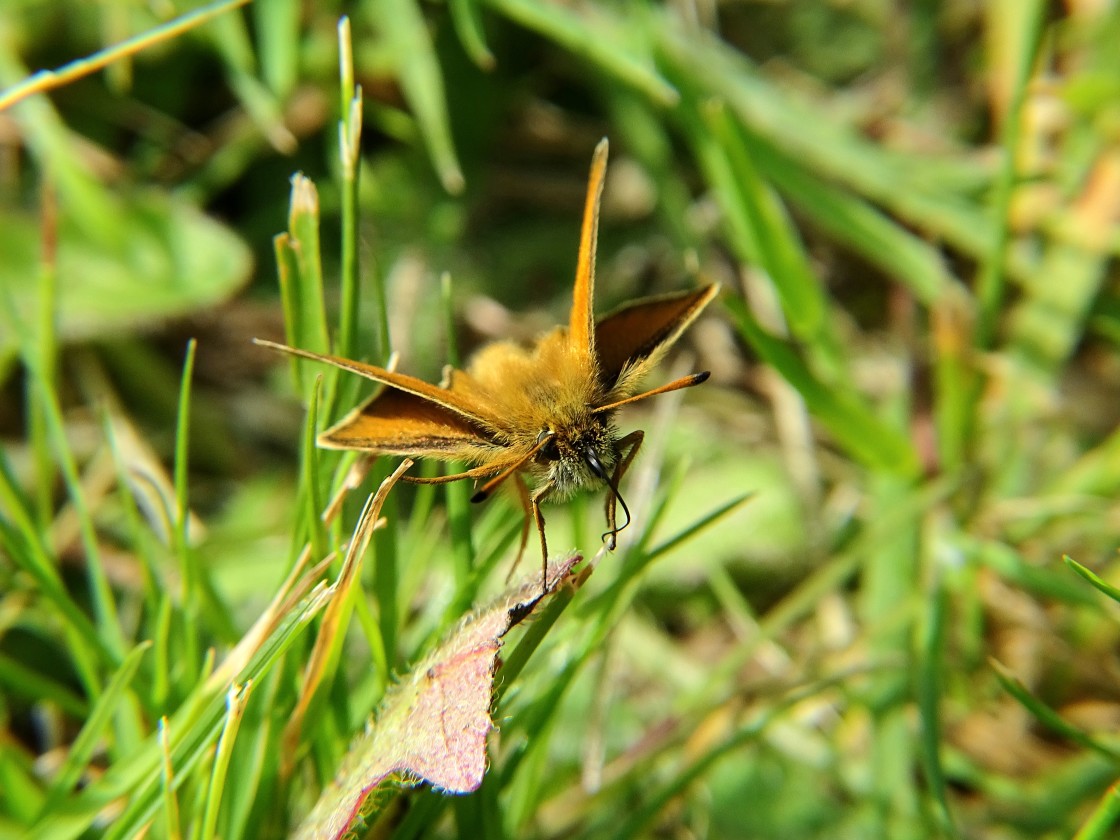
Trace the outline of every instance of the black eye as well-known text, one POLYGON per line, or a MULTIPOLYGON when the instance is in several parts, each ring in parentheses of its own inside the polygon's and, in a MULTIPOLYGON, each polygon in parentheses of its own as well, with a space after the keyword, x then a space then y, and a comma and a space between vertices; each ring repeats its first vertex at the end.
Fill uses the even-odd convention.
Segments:
POLYGON ((545 440, 538 453, 538 457, 548 460, 557 460, 559 457, 559 452, 557 447, 555 434, 551 430, 545 429, 537 435, 537 443, 540 444, 542 440, 545 440))
POLYGON ((584 459, 594 476, 604 481, 608 480, 607 479, 604 468, 595 451, 590 447, 586 447, 584 454, 584 459))

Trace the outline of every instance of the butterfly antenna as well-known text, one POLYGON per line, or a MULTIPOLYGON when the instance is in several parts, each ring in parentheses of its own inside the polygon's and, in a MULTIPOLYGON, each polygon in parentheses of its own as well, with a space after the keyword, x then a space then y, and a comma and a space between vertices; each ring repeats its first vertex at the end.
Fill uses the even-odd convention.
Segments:
POLYGON ((593 414, 609 412, 628 404, 654 396, 698 385, 706 381, 710 376, 710 370, 686 376, 651 390, 605 405, 596 407, 591 410, 593 414))

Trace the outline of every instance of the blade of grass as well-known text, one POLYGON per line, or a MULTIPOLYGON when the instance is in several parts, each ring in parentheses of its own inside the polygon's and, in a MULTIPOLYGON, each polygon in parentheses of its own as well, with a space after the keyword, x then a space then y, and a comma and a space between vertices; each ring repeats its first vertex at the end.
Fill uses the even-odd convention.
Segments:
POLYGON ((320 487, 321 466, 318 448, 316 444, 320 396, 322 388, 322 375, 316 375, 311 391, 310 401, 305 419, 301 447, 301 475, 300 485, 303 492, 301 498, 304 504, 304 516, 309 533, 308 540, 311 546, 312 556, 321 558, 327 554, 327 532, 320 512, 324 509, 320 487))
MULTIPOLYGON (((1086 332, 1095 302, 1108 279, 1112 256, 1105 242, 1097 250, 1077 243, 1051 242, 1036 271, 1021 284, 1025 294, 1017 303, 1010 317, 1008 342, 1036 372, 1051 381, 1060 374, 1086 332)), ((1077 219, 1079 228, 1090 229, 1096 226, 1091 218, 1077 219)))
POLYGON ((175 791, 178 784, 171 753, 169 722, 165 716, 159 719, 158 732, 158 740, 162 755, 161 768, 162 809, 164 816, 164 831, 169 840, 181 840, 181 822, 178 801, 175 791))
MULTIPOLYGON (((472 531, 472 519, 470 499, 471 490, 467 481, 449 482, 445 487, 445 498, 452 541, 453 566, 456 591, 460 593, 460 597, 456 599, 453 609, 458 613, 469 606, 469 602, 463 604, 463 596, 471 591, 467 585, 477 564, 472 531)), ((445 272, 441 277, 441 297, 448 351, 448 365, 457 368, 461 366, 455 331, 451 276, 445 272)), ((465 465, 452 463, 445 467, 448 475, 462 471, 465 465)))
POLYGON ((742 301, 736 298, 727 298, 726 303, 743 338, 801 394, 811 412, 851 455, 871 468, 901 475, 916 475, 919 469, 917 456, 908 440, 874 416, 866 405, 851 393, 839 393, 821 383, 790 345, 768 334, 755 321, 742 301))
POLYGON ((56 472, 44 431, 43 409, 39 395, 42 391, 57 392, 57 284, 58 210, 52 185, 49 179, 40 190, 43 249, 38 288, 38 309, 36 327, 37 349, 41 360, 43 379, 37 388, 34 379, 28 379, 26 385, 28 436, 35 468, 37 495, 35 510, 41 527, 46 528, 53 515, 53 494, 56 472))
POLYGON ((694 131, 694 143, 700 147, 699 157, 707 172, 707 180, 716 190, 733 232, 729 239, 731 243, 750 243, 750 248, 739 255, 743 263, 755 262, 765 271, 783 304, 783 311, 793 333, 807 342, 822 342, 826 337, 824 315, 828 307, 821 286, 810 267, 805 249, 778 199, 763 179, 741 134, 721 102, 702 103, 698 114, 706 130, 694 131))
POLYGON ((125 463, 118 425, 128 437, 134 437, 135 433, 123 418, 115 417, 107 405, 102 414, 102 428, 112 456, 116 472, 118 493, 129 537, 129 543, 138 556, 145 605, 154 615, 161 599, 162 583, 150 533, 144 528, 134 484, 130 479, 129 470, 125 463))
POLYGON ((330 682, 336 672, 354 603, 360 590, 356 585, 362 561, 375 530, 380 524, 378 519, 387 496, 402 474, 412 466, 412 461, 406 458, 368 499, 359 518, 336 582, 332 588, 331 600, 327 606, 301 684, 300 697, 285 729, 283 739, 285 760, 281 767, 281 776, 290 776, 294 766, 295 755, 304 719, 310 711, 318 689, 322 684, 330 682))
MULTIPOLYGON (((827 118, 816 104, 801 100, 787 88, 781 89, 767 81, 745 55, 706 32, 679 27, 667 12, 656 13, 650 30, 657 42, 656 50, 671 79, 689 79, 692 89, 703 92, 705 98, 716 97, 726 102, 751 134, 764 137, 768 143, 785 151, 818 177, 830 179, 883 206, 936 239, 944 239, 968 254, 979 257, 988 252, 994 228, 989 218, 972 202, 930 185, 915 160, 887 152, 861 137, 854 129, 827 118)), ((1013 260, 1010 267, 1018 273, 1023 264, 1013 260)))
MULTIPOLYGON (((187 344, 180 386, 176 426, 173 475, 175 502, 172 533, 172 548, 183 576, 184 603, 198 600, 200 587, 199 575, 194 556, 190 549, 188 484, 190 429, 190 399, 197 345, 196 339, 191 338, 187 344)), ((197 659, 191 658, 190 663, 196 663, 197 659)))
POLYGON ((535 613, 523 636, 511 653, 502 660, 500 675, 500 683, 495 691, 495 703, 500 704, 501 699, 520 674, 531 656, 535 652, 563 612, 567 610, 577 590, 573 587, 563 587, 554 593, 543 611, 535 613))
POLYGON ((1003 156, 995 183, 991 209, 995 227, 988 245, 981 253, 981 266, 976 282, 976 293, 978 304, 977 344, 981 348, 989 348, 994 340, 1004 297, 1006 255, 1010 238, 1010 207, 1018 178, 1016 157, 1018 152, 1028 84, 1035 65, 1048 4, 1039 0, 1020 2, 1002 0, 991 9, 989 32, 1010 33, 1010 43, 1004 44, 1012 56, 1008 107, 1001 127, 1000 146, 1003 156))
POLYGON ((1120 817, 1120 781, 1109 786, 1097 807, 1074 836, 1072 840, 1105 840, 1113 835, 1115 826, 1120 817))
POLYGON ((1056 711, 1030 693, 1026 686, 998 661, 991 659, 990 663, 994 670, 996 677, 1007 692, 1035 717, 1037 721, 1066 740, 1070 741, 1099 754, 1115 764, 1120 762, 1120 748, 1101 739, 1092 736, 1068 722, 1056 711))
POLYGON ((491 71, 498 63, 487 45, 478 0, 449 0, 448 6, 453 26, 466 53, 477 67, 485 71, 491 71))
POLYGON ((0 788, 3 792, 8 808, 5 818, 5 832, 12 837, 22 837, 28 824, 41 806, 43 797, 41 773, 37 772, 31 761, 20 756, 13 750, 1 750, 0 755, 0 788))
POLYGON ((739 750, 759 737, 779 712, 775 709, 760 714, 758 718, 742 727, 717 748, 710 750, 674 775, 670 781, 645 794, 641 806, 628 813, 619 825, 612 827, 612 836, 620 839, 647 835, 651 821, 674 799, 682 795, 685 790, 705 775, 721 760, 739 750))
POLYGON ((127 56, 133 55, 146 48, 172 40, 178 36, 206 22, 231 10, 247 4, 251 0, 221 0, 194 10, 162 25, 150 29, 111 48, 102 49, 88 58, 72 61, 56 71, 46 70, 39 71, 4 92, 0 97, 0 112, 36 93, 41 93, 70 84, 82 77, 104 68, 127 56))
POLYGON ((950 807, 945 773, 941 758, 943 732, 941 724, 941 699, 945 665, 945 622, 950 604, 949 593, 939 580, 934 580, 932 593, 927 598, 927 606, 920 629, 920 656, 917 669, 915 691, 921 722, 920 751, 928 788, 936 806, 935 813, 942 834, 951 837, 959 837, 959 832, 954 824, 950 807))
POLYGON ((899 499, 840 550, 835 551, 792 590, 758 618, 756 633, 729 650, 723 658, 709 669, 709 676, 703 689, 684 696, 677 705, 683 715, 712 704, 712 698, 736 690, 737 676, 764 643, 778 638, 795 626, 797 621, 810 614, 828 594, 842 591, 862 568, 868 554, 889 534, 944 500, 955 486, 952 481, 943 479, 915 488, 899 499))
MULTIPOLYGON (((562 699, 583 667, 601 649, 607 635, 617 623, 618 614, 629 605, 641 571, 657 557, 678 546, 716 522, 748 498, 744 496, 727 503, 662 543, 652 552, 629 551, 624 572, 614 579, 606 590, 581 605, 577 615, 591 622, 591 626, 583 631, 563 670, 553 676, 549 690, 535 701, 532 708, 519 714, 511 725, 504 729, 511 738, 520 730, 526 734, 525 748, 507 757, 502 769, 502 788, 517 784, 516 798, 526 803, 539 800, 539 791, 533 791, 543 780, 539 777, 521 779, 518 768, 525 762, 533 763, 541 760, 540 753, 547 750, 551 728, 562 705, 562 699)), ((498 700, 513 683, 562 610, 567 608, 571 596, 561 590, 540 617, 535 617, 522 641, 504 662, 502 673, 503 681, 497 692, 498 700)))
MULTIPOLYGON (((103 775, 70 800, 65 808, 52 812, 32 828, 27 840, 67 840, 78 836, 89 828, 108 804, 120 797, 128 801, 105 835, 113 840, 134 836, 156 815, 164 796, 163 769, 164 751, 156 738, 150 738, 131 760, 117 762, 103 775)), ((168 731, 175 736, 169 744, 171 765, 177 772, 173 782, 182 784, 197 763, 210 755, 225 720, 225 688, 216 688, 207 684, 193 692, 170 717, 168 731)), ((247 665, 235 676, 234 681, 243 684, 251 680, 258 682, 280 659, 328 600, 328 587, 320 585, 285 614, 277 627, 261 643, 247 665)))
POLYGON ((433 165, 444 188, 451 194, 460 194, 465 183, 452 140, 446 101, 446 93, 437 55, 421 11, 414 0, 367 0, 366 6, 370 19, 377 20, 383 28, 387 43, 391 45, 394 68, 404 96, 416 119, 433 165))
POLYGON ((1064 562, 1075 572, 1090 583, 1092 586, 1114 601, 1120 604, 1120 590, 1108 583, 1086 567, 1067 556, 1063 556, 1064 562))
MULTIPOLYGON (((356 344, 360 303, 359 265, 357 256, 358 228, 360 222, 359 205, 360 146, 363 106, 362 89, 355 86, 351 37, 349 19, 343 16, 338 26, 340 77, 340 101, 342 110, 339 126, 339 148, 342 171, 341 237, 340 246, 340 298, 339 327, 336 349, 338 355, 352 359, 357 351, 356 344)), ((328 405, 327 416, 333 415, 333 405, 328 405)))
MULTIPOLYGON (((273 237, 274 253, 277 265, 278 279, 287 343, 292 346, 299 346, 303 336, 302 313, 298 299, 298 275, 299 269, 291 236, 287 233, 281 233, 273 237)), ((292 374, 293 387, 296 393, 303 394, 303 360, 290 355, 289 363, 292 374)))
POLYGON ((57 704, 58 708, 76 719, 86 719, 90 713, 89 706, 83 698, 74 693, 73 689, 59 682, 51 676, 44 674, 0 653, 0 686, 7 687, 6 697, 13 698, 21 696, 31 701, 57 704))
POLYGON ((254 3, 250 7, 257 46, 257 56, 263 78, 274 96, 281 101, 285 100, 295 88, 301 72, 302 54, 300 49, 301 29, 301 5, 299 0, 270 0, 254 3))
POLYGON ((9 559, 34 580, 41 594, 58 609, 58 615, 67 628, 75 661, 85 689, 90 696, 95 696, 98 682, 96 664, 112 665, 113 653, 84 612, 71 598, 59 576, 39 530, 35 525, 16 485, 6 454, 0 448, 0 529, 0 545, 9 559), (9 525, 7 516, 15 518, 15 525, 9 525))
POLYGON ((601 69, 607 78, 612 78, 636 90, 662 107, 671 107, 679 101, 679 94, 670 82, 662 76, 649 56, 631 47, 632 42, 624 33, 638 22, 632 18, 624 19, 608 12, 606 6, 586 7, 584 12, 577 12, 566 6, 538 3, 533 0, 486 0, 490 7, 525 27, 561 45, 577 56, 582 56, 601 69))
POLYGON ((233 748, 253 686, 252 681, 241 685, 233 685, 226 696, 227 712, 218 741, 205 801, 205 810, 201 823, 200 837, 204 840, 211 840, 215 837, 219 808, 222 802, 233 748))
POLYGON ((319 234, 320 224, 318 191, 313 181, 302 174, 292 176, 288 229, 290 239, 289 246, 294 256, 295 267, 293 289, 299 317, 293 322, 299 329, 295 336, 296 346, 322 354, 331 352, 323 293, 323 277, 319 234))
POLYGON ((975 325, 972 298, 963 294, 946 295, 930 311, 934 369, 935 399, 933 409, 937 433, 938 456, 942 468, 949 472, 962 469, 976 443, 972 431, 975 407, 972 397, 976 374, 976 360, 973 353, 974 339, 972 334, 975 325))
POLYGON ((958 543, 965 554, 983 567, 996 571, 1001 577, 1040 599, 1051 601, 1063 601, 1069 604, 1092 607, 1099 604, 1098 598, 1078 581, 1069 577, 1063 570, 1035 565, 1023 557, 1018 550, 1004 543, 992 540, 983 541, 961 536, 958 543))
MULTIPOLYGON (((275 150, 283 154, 294 154, 298 145, 296 138, 285 124, 282 105, 271 89, 256 76, 257 57, 243 16, 230 14, 218 17, 200 35, 210 41, 225 72, 228 84, 260 135, 264 136, 275 150)), ((274 0, 270 0, 269 5, 275 5, 274 0)))
POLYGON ((798 160, 776 147, 764 136, 752 135, 750 139, 751 154, 757 161, 758 169, 816 226, 852 248, 870 263, 878 266, 896 282, 907 286, 925 305, 933 305, 953 289, 963 290, 949 273, 942 257, 934 246, 912 233, 866 201, 817 177, 798 160))
POLYGON ((71 793, 88 767, 100 743, 104 733, 137 672, 142 658, 152 646, 150 642, 142 642, 130 651, 121 666, 109 681, 104 692, 97 700, 83 724, 81 730, 68 749, 65 760, 55 776, 47 793, 47 797, 35 820, 40 820, 60 805, 63 798, 71 793))
MULTIPOLYGON (((42 368, 43 360, 32 336, 17 314, 9 294, 0 288, 0 303, 7 308, 11 323, 15 326, 23 360, 29 376, 38 392, 47 439, 56 458, 78 522, 80 539, 85 556, 85 571, 95 618, 96 633, 115 668, 122 661, 126 645, 117 614, 115 602, 103 564, 91 511, 86 502, 77 465, 66 436, 66 429, 57 395, 50 386, 51 378, 42 368)), ((95 682, 86 686, 94 699, 99 690, 95 682)), ((39 543, 37 531, 31 526, 31 533, 35 534, 32 545, 39 543)), ((5 495, 16 496, 14 484, 5 495)), ((45 549, 40 558, 50 563, 45 549)), ((4 484, 10 477, 4 470, 4 484)))

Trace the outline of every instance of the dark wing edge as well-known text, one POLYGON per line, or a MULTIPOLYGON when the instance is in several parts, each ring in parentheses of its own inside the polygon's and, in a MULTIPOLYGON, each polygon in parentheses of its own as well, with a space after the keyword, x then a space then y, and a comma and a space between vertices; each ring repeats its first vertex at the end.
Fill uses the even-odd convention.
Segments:
POLYGON ((387 388, 359 406, 318 437, 320 446, 337 449, 356 449, 380 454, 428 457, 440 460, 464 460, 477 462, 501 451, 503 447, 496 441, 488 428, 423 397, 391 388, 387 388))
POLYGON ((266 340, 253 338, 253 343, 290 355, 327 364, 359 375, 368 379, 379 382, 398 392, 406 393, 485 428, 496 430, 499 425, 488 408, 469 396, 428 383, 415 377, 361 362, 330 355, 320 354, 266 340))
POLYGON ((605 390, 609 391, 617 385, 624 371, 634 371, 639 375, 676 341, 683 332, 718 294, 720 290, 719 284, 711 284, 699 289, 645 298, 625 305, 600 319, 596 326, 596 347, 600 381, 605 390))

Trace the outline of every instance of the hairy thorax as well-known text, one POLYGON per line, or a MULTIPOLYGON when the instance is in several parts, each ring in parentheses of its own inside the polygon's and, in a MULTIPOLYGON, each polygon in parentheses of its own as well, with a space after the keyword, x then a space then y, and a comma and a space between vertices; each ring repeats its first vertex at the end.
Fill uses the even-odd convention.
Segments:
POLYGON ((617 463, 616 431, 608 415, 592 411, 605 397, 595 371, 573 362, 565 328, 558 328, 544 336, 534 347, 526 348, 511 342, 500 342, 487 347, 471 360, 463 386, 481 393, 494 409, 495 418, 503 425, 510 448, 527 453, 540 444, 539 450, 529 464, 530 471, 537 479, 552 484, 554 498, 563 498, 582 488, 599 484, 617 463))

